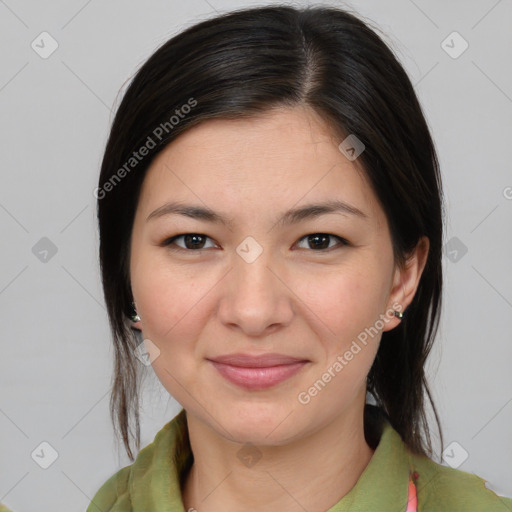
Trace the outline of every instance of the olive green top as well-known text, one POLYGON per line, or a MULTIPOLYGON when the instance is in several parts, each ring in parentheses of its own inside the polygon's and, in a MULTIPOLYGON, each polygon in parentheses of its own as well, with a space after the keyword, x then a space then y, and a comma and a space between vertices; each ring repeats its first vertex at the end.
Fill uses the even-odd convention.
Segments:
MULTIPOLYGON (((405 512, 408 504, 409 475, 413 475, 417 490, 418 512, 512 512, 512 499, 501 497, 485 487, 485 481, 478 476, 439 464, 426 457, 411 454, 397 432, 377 407, 367 404, 365 411, 365 434, 370 445, 375 451, 369 463, 353 488, 337 503, 325 512, 405 512), (370 440, 370 428, 374 428, 374 439, 370 440), (371 417, 375 427, 366 426, 371 417)), ((188 436, 185 410, 183 410, 157 433, 153 442, 140 451, 134 463, 121 469, 106 481, 93 498, 86 512, 186 512, 182 501, 181 490, 184 479, 193 461, 188 436)))

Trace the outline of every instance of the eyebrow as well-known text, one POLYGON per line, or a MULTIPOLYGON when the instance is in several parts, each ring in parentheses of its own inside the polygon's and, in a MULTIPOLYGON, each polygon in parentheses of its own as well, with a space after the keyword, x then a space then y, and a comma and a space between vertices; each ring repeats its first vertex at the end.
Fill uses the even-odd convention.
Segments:
MULTIPOLYGON (((275 223, 280 226, 287 225, 296 224, 302 221, 315 218, 322 215, 336 213, 353 215, 368 220, 368 216, 361 210, 349 204, 337 199, 333 199, 322 203, 310 204, 284 212, 275 223)), ((169 215, 180 215, 195 219, 223 225, 231 228, 233 225, 233 220, 218 213, 207 207, 202 207, 176 202, 168 202, 155 210, 148 215, 146 222, 158 218, 169 215)))

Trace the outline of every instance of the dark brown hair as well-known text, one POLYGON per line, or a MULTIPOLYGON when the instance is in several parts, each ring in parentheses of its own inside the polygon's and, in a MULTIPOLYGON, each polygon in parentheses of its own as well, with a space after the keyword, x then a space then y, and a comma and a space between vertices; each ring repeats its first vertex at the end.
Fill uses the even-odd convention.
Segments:
POLYGON ((139 341, 131 328, 129 316, 133 313, 129 268, 129 250, 133 221, 144 176, 154 157, 180 134, 203 121, 216 118, 233 119, 253 116, 275 107, 308 106, 321 116, 340 136, 354 134, 366 147, 358 159, 388 218, 396 263, 402 265, 423 234, 430 240, 429 254, 416 294, 401 323, 395 329, 383 333, 379 349, 368 377, 367 389, 412 452, 432 457, 433 452, 425 409, 425 396, 430 400, 443 444, 439 419, 426 380, 425 365, 437 331, 441 306, 442 282, 443 201, 439 167, 433 141, 411 82, 395 56, 374 29, 354 15, 342 9, 318 6, 299 9, 288 6, 270 6, 235 11, 198 23, 173 37, 156 50, 135 74, 125 93, 114 118, 105 150, 96 194, 100 242, 100 262, 103 286, 115 351, 114 375, 110 405, 114 428, 120 431, 128 456, 134 460, 130 445, 132 437, 140 450, 139 404, 140 364, 133 353, 139 341), (146 155, 135 159, 132 154, 144 146, 146 155), (132 415, 136 431, 132 432, 132 415))

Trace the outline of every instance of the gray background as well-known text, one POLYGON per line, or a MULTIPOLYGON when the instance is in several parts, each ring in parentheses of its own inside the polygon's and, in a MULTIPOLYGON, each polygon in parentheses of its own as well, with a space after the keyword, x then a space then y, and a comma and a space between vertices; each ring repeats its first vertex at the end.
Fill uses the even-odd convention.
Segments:
MULTIPOLYGON (((0 221, 2 232, 0 295, 2 334, 0 417, 0 499, 18 512, 84 510, 101 483, 129 461, 113 436, 107 407, 113 357, 98 271, 94 189, 117 95, 142 62, 164 41, 181 29, 221 11, 257 4, 222 0, 149 0, 134 2, 88 0, 32 2, 0 1, 0 69, 1 155, 0 221), (44 60, 30 45, 45 30, 59 43, 56 51, 44 60), (50 462, 51 450, 39 443, 47 441, 59 456, 46 470, 36 463, 50 462)), ((324 4, 350 6, 382 28, 412 78, 431 127, 439 153, 448 208, 445 258, 445 302, 440 333, 428 367, 435 399, 441 415, 445 438, 450 460, 463 470, 483 476, 497 493, 512 496, 512 183, 511 160, 512 122, 512 2, 508 0, 455 1, 363 0, 350 3, 330 2, 324 4), (453 58, 463 47, 462 39, 446 38, 455 30, 470 44, 465 52, 453 58)), ((180 409, 150 371, 143 396, 142 447, 151 442, 156 432, 180 409)))

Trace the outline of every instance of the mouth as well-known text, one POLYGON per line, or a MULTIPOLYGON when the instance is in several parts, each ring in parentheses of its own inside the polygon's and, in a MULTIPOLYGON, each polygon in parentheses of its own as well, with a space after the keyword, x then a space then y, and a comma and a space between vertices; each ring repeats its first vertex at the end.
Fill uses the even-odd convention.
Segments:
POLYGON ((245 354, 231 354, 207 360, 213 365, 223 378, 240 387, 251 390, 260 390, 269 388, 278 384, 290 378, 296 374, 307 365, 311 361, 278 354, 268 354, 256 356, 245 354))

